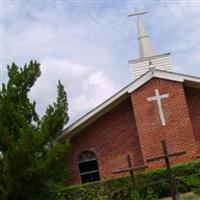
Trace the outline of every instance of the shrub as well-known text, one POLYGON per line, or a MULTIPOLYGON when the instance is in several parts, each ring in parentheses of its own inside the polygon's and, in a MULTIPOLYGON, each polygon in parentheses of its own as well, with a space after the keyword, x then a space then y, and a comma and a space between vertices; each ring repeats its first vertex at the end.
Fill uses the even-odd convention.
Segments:
POLYGON ((200 172, 197 176, 195 175, 191 176, 187 179, 187 183, 188 185, 194 193, 200 195, 200 172))
MULTIPOLYGON (((136 174, 136 177, 138 193, 131 193, 131 184, 130 177, 121 177, 89 183, 81 185, 76 185, 67 187, 62 191, 62 195, 64 195, 67 200, 113 200, 111 199, 118 200, 125 200, 129 199, 132 200, 134 195, 136 200, 137 195, 140 195, 140 198, 150 200, 152 196, 156 199, 156 197, 163 197, 170 196, 170 187, 166 171, 163 167, 162 169, 158 169, 141 173, 136 174)), ((197 194, 200 189, 200 161, 194 161, 194 162, 182 164, 175 165, 172 169, 175 176, 178 190, 178 192, 182 193, 194 190, 197 194)))
POLYGON ((156 195, 153 191, 149 190, 145 193, 135 192, 133 192, 131 193, 129 199, 130 200, 159 200, 157 194, 156 195))

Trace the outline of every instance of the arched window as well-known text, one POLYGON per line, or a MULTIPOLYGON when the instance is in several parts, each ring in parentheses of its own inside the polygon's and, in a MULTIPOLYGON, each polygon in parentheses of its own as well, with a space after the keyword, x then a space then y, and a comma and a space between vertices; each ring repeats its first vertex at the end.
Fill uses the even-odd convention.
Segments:
POLYGON ((78 159, 80 175, 82 183, 84 183, 94 181, 100 180, 99 170, 98 169, 98 165, 96 157, 93 153, 89 151, 85 151, 80 154, 78 159))

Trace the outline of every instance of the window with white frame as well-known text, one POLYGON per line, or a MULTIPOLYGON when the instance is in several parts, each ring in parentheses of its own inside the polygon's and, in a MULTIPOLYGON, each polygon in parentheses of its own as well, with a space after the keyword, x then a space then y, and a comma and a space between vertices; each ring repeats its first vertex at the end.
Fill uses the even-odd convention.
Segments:
POLYGON ((97 159, 94 153, 90 151, 85 151, 81 153, 78 158, 79 170, 82 184, 83 183, 89 182, 96 181, 100 180, 99 170, 98 169, 98 164, 97 159))

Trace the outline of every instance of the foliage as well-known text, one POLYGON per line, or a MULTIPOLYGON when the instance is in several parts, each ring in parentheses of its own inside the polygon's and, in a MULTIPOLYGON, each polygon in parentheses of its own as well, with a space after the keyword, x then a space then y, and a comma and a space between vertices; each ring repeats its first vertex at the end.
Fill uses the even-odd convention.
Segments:
MULTIPOLYGON (((137 193, 132 194, 131 189, 131 182, 129 177, 122 177, 99 181, 100 182, 86 183, 88 184, 70 186, 62 191, 63 196, 65 196, 67 200, 91 200, 101 196, 103 200, 126 200, 134 197, 139 196, 144 199, 153 199, 170 196, 170 188, 168 182, 168 178, 166 174, 166 170, 163 168, 161 169, 157 169, 152 171, 148 171, 143 173, 139 173, 136 175, 137 183, 137 193)), ((175 165, 172 169, 177 181, 178 192, 182 193, 197 189, 198 184, 200 184, 199 173, 200 165, 200 161, 197 161, 189 163, 175 165), (193 181, 189 181, 189 177, 193 177, 193 181), (197 180, 194 185, 194 179, 197 180)))
POLYGON ((149 189, 146 193, 134 192, 131 193, 130 196, 129 200, 158 200, 158 196, 153 192, 150 190, 149 189))
MULTIPOLYGON (((150 190, 144 191, 137 190, 133 192, 132 189, 132 188, 125 188, 114 192, 110 197, 109 200, 111 199, 116 200, 158 200, 158 196, 154 192, 150 190)), ((106 199, 108 199, 107 197, 106 199)))
POLYGON ((1 193, 0 198, 7 200, 32 199, 30 200, 50 199, 59 188, 64 186, 64 180, 66 180, 67 174, 66 166, 67 153, 69 150, 69 142, 66 141, 55 143, 55 139, 68 120, 68 110, 67 97, 63 86, 59 80, 57 90, 57 98, 53 105, 49 105, 44 116, 41 119, 36 112, 36 102, 31 102, 28 95, 35 82, 40 75, 40 65, 37 61, 32 61, 21 68, 14 64, 8 67, 8 81, 6 84, 2 84, 2 88, 0 91, 0 149, 2 153, 2 156, 0 160, 0 189, 1 193))
POLYGON ((200 172, 198 175, 194 176, 194 175, 189 177, 187 181, 187 182, 191 189, 195 194, 200 195, 200 172))

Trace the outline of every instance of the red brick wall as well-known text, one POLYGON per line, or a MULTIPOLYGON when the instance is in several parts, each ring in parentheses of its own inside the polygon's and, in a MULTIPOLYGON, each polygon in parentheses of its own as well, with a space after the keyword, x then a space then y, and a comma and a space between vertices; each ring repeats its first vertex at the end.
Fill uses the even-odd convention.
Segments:
POLYGON ((198 152, 200 155, 200 89, 197 88, 185 87, 185 92, 188 105, 190 115, 193 127, 194 133, 195 138, 197 142, 198 152))
MULTIPOLYGON (((168 145, 170 152, 176 152, 182 150, 187 151, 187 154, 178 158, 172 159, 172 163, 195 159, 197 153, 196 150, 196 145, 193 133, 192 123, 191 122, 182 83, 172 81, 168 81, 163 79, 153 79, 148 82, 142 86, 131 95, 134 109, 134 113, 138 131, 141 148, 144 159, 151 158, 149 157, 159 156, 162 152, 160 140, 165 139, 168 145), (167 126, 162 126, 160 120, 158 109, 156 102, 148 102, 146 97, 155 96, 155 89, 159 89, 160 94, 164 94, 168 93, 170 96, 162 101, 164 111, 166 118, 167 126)), ((158 167, 163 165, 163 161, 157 161, 149 165, 150 168, 158 167)))
POLYGON ((99 166, 100 174, 101 178, 104 179, 117 175, 113 174, 112 170, 127 166, 126 155, 131 154, 135 159, 135 163, 139 164, 143 162, 139 144, 137 131, 133 114, 132 107, 130 99, 128 99, 112 110, 83 130, 78 135, 71 139, 71 146, 72 146, 69 163, 69 170, 70 176, 69 183, 72 184, 76 183, 80 183, 79 171, 78 167, 77 158, 82 151, 89 150, 93 151, 96 154, 99 166))

